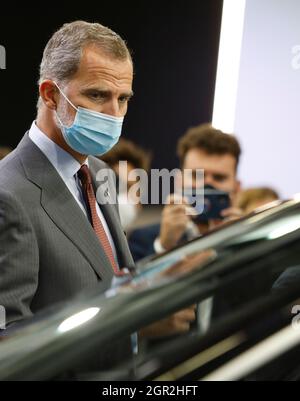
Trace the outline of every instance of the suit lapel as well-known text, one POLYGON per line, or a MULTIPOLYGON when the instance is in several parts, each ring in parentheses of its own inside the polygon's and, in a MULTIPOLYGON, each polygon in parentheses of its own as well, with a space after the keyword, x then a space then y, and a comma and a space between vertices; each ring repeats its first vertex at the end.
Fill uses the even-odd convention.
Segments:
POLYGON ((50 218, 55 224, 75 245, 89 262, 99 277, 104 281, 111 280, 112 274, 112 269, 108 260, 91 225, 77 203, 58 173, 46 157, 26 135, 23 139, 18 147, 20 156, 28 179, 40 187, 42 192, 41 201, 41 205, 50 218))

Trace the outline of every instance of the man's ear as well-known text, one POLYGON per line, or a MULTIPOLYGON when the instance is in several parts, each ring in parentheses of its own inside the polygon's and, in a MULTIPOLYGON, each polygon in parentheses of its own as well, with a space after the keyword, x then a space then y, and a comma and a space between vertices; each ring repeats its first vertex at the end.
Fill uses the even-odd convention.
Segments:
POLYGON ((49 80, 45 80, 40 84, 39 88, 39 92, 40 96, 43 101, 43 102, 48 108, 52 110, 56 110, 57 109, 58 97, 58 92, 59 92, 56 86, 53 81, 49 80))
POLYGON ((232 194, 232 201, 233 205, 237 205, 236 204, 238 197, 239 194, 242 190, 242 184, 240 180, 236 180, 233 193, 232 194))
POLYGON ((236 195, 240 193, 242 189, 242 184, 240 180, 236 180, 235 191, 236 195))

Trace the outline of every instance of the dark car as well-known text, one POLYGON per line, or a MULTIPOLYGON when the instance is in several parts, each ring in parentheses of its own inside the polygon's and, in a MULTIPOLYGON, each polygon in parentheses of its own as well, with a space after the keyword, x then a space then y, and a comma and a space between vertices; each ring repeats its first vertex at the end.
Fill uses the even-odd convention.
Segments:
POLYGON ((97 288, 63 305, 56 305, 52 308, 36 315, 33 319, 5 330, 0 341, 0 379, 68 379, 97 380, 120 379, 173 379, 177 380, 194 379, 260 379, 264 376, 279 379, 297 376, 298 362, 297 326, 292 324, 294 317, 291 308, 300 304, 300 254, 299 250, 300 232, 300 200, 291 200, 272 208, 268 208, 218 230, 138 266, 136 275, 131 279, 120 283, 105 294, 99 295, 97 288), (137 340, 140 330, 193 304, 197 304, 197 322, 189 333, 161 339, 137 340), (110 366, 103 362, 103 354, 113 355, 123 339, 128 339, 130 351, 112 361, 109 357, 110 366), (269 339, 268 355, 255 366, 247 353, 255 352, 269 339), (286 345, 279 354, 271 340, 276 335, 283 338, 286 345), (242 374, 231 375, 232 366, 243 366, 242 374), (282 361, 290 358, 290 352, 295 352, 292 366, 282 361), (277 376, 271 374, 273 368, 268 365, 275 360, 277 376))

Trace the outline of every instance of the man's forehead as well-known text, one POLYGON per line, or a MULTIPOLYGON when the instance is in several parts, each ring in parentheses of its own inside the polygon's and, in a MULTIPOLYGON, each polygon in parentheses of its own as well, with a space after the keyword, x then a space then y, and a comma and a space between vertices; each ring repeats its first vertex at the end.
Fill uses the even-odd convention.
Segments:
POLYGON ((210 172, 218 174, 231 173, 229 172, 235 171, 236 161, 233 155, 229 154, 219 155, 221 154, 210 154, 200 149, 192 149, 187 152, 185 157, 184 164, 184 168, 194 169, 204 169, 210 172))
POLYGON ((78 71, 76 73, 74 77, 79 79, 87 83, 94 84, 99 84, 99 82, 104 81, 110 82, 118 86, 131 86, 133 78, 133 67, 130 59, 121 60, 108 55, 103 51, 97 47, 93 46, 89 46, 84 49, 78 71))

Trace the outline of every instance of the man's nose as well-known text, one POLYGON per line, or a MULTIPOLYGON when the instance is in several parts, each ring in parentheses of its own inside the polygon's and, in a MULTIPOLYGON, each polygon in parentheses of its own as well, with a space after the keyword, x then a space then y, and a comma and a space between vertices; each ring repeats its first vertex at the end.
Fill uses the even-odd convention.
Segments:
POLYGON ((210 176, 212 175, 205 175, 204 180, 204 185, 209 185, 214 186, 214 181, 212 177, 210 176))
POLYGON ((107 102, 103 108, 102 113, 116 117, 120 117, 122 116, 121 114, 118 100, 113 99, 108 102, 107 102))

